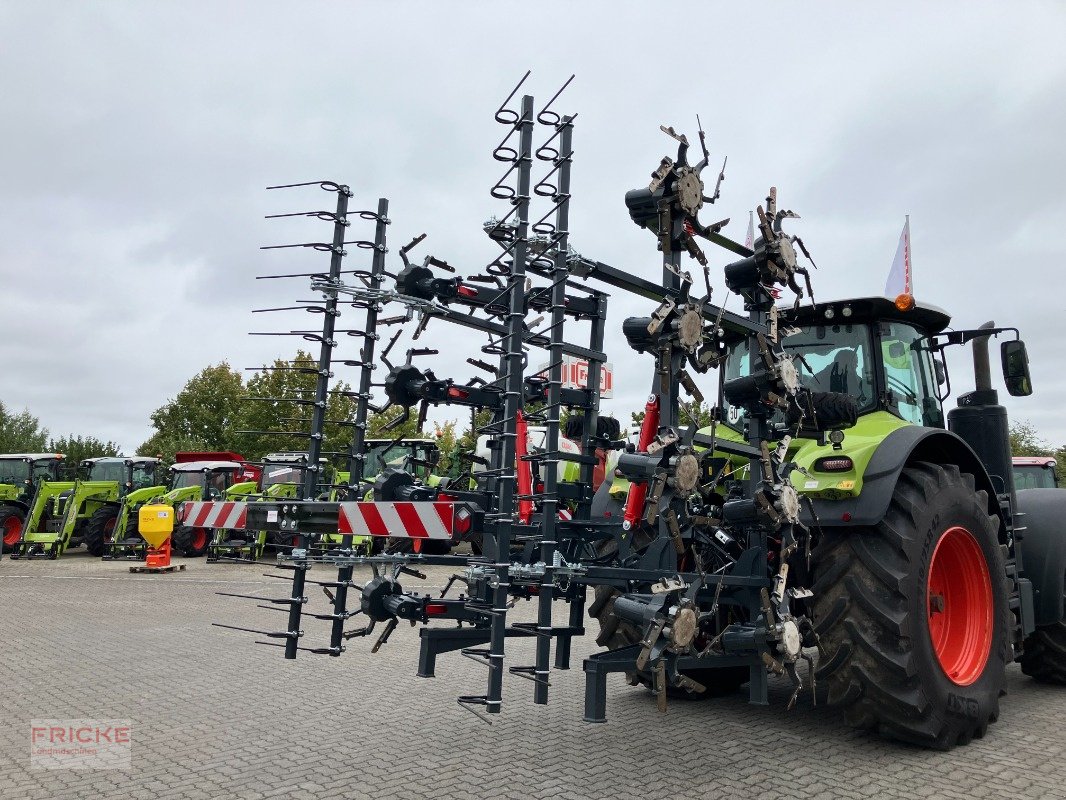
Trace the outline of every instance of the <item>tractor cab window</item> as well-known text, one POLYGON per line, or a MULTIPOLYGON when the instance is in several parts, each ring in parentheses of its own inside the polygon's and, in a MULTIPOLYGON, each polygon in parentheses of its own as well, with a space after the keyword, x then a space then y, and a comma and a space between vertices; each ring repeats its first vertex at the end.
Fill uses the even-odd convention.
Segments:
POLYGON ((262 476, 262 489, 265 490, 269 487, 278 484, 302 484, 304 468, 300 465, 288 464, 266 463, 262 476))
POLYGON ((923 333, 909 325, 895 321, 881 323, 880 331, 883 371, 887 403, 890 410, 906 421, 920 425, 937 426, 941 424, 940 404, 936 399, 936 383, 932 369, 931 354, 923 345, 923 333))
POLYGON ((1012 472, 1016 490, 1036 488, 1058 488, 1054 468, 1035 465, 1014 465, 1012 472))
POLYGON ((87 479, 91 481, 105 481, 117 483, 124 483, 126 479, 125 472, 126 467, 124 463, 120 461, 108 461, 106 462, 95 462, 91 464, 87 479))
POLYGON ((208 474, 206 487, 208 497, 204 499, 218 500, 222 498, 229 485, 229 479, 232 473, 229 471, 217 470, 208 474))
POLYGON ((172 490, 200 485, 201 477, 201 473, 193 471, 173 471, 170 489, 172 490))
POLYGON ((0 460, 0 484, 21 484, 30 478, 30 467, 28 462, 20 459, 14 459, 10 460, 0 460))
POLYGON ((40 480, 54 480, 58 472, 57 462, 50 460, 43 460, 33 462, 31 479, 35 481, 40 480))
MULTIPOLYGON (((849 394, 856 400, 860 413, 872 410, 876 404, 870 331, 865 324, 824 324, 804 327, 782 341, 784 351, 792 357, 801 385, 815 392, 835 392, 849 394)), ((752 358, 747 340, 742 340, 731 346, 725 368, 725 382, 750 374, 752 358)), ((727 422, 738 429, 742 427, 743 409, 731 407, 727 411, 727 422)))
POLYGON ((155 477, 155 465, 150 463, 133 464, 131 480, 133 490, 137 490, 154 485, 155 477))

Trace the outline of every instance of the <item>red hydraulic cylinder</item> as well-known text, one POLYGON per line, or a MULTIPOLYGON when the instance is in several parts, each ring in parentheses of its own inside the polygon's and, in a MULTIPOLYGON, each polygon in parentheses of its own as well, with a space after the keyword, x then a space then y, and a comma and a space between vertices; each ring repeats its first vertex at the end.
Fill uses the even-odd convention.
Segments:
MULTIPOLYGON (((657 396, 651 395, 646 405, 638 442, 638 452, 647 452, 648 447, 656 435, 659 427, 660 411, 659 400, 657 396)), ((631 484, 626 503, 623 527, 627 530, 633 527, 642 514, 649 484, 645 482, 631 484)))

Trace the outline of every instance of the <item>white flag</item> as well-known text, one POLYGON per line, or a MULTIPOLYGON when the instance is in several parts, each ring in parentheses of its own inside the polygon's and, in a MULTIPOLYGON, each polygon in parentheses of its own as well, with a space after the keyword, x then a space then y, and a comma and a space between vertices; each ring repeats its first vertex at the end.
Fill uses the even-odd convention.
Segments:
POLYGON ((753 212, 749 211, 749 223, 745 242, 745 246, 749 249, 753 249, 754 241, 754 233, 753 212))
POLYGON ((886 283, 885 294, 888 298, 893 299, 904 296, 913 298, 914 293, 912 273, 911 247, 908 214, 900 237, 894 260, 886 283))

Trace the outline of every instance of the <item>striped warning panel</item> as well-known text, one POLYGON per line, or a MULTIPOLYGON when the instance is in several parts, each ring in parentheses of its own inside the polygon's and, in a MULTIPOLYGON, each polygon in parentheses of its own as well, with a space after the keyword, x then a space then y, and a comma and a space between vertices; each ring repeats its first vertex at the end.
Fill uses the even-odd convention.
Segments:
POLYGON ((182 504, 180 515, 180 522, 188 527, 242 530, 246 527, 247 509, 247 502, 197 501, 190 501, 182 504))
POLYGON ((449 502, 349 502, 341 503, 338 528, 340 533, 353 535, 423 539, 451 539, 454 522, 454 504, 449 502))

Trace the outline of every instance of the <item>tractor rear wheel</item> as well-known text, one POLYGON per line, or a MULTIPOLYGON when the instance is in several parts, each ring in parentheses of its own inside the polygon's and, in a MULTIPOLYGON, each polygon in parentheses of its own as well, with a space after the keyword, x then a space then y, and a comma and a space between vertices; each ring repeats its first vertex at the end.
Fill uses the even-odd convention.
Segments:
POLYGON ((21 538, 25 521, 25 513, 17 507, 9 506, 0 510, 0 532, 3 538, 3 552, 9 552, 21 538))
POLYGON ((1025 639, 1021 667, 1023 673, 1043 683, 1066 685, 1066 622, 1060 621, 1056 623, 1040 627, 1025 639))
POLYGON ((884 519, 872 528, 826 529, 816 550, 813 613, 822 657, 817 676, 829 686, 829 704, 843 708, 848 724, 922 746, 944 749, 982 737, 999 712, 999 698, 1004 690, 1006 665, 1011 659, 1008 589, 996 518, 989 514, 987 493, 976 490, 973 476, 953 466, 919 462, 904 468, 884 519))
POLYGON ((172 535, 172 550, 178 554, 188 557, 198 557, 205 554, 212 539, 213 531, 209 529, 199 527, 179 526, 174 531, 172 535))
POLYGON ((118 509, 108 506, 103 506, 93 513, 88 522, 83 539, 87 552, 94 557, 103 556, 106 548, 113 540, 114 531, 119 515, 118 509))

